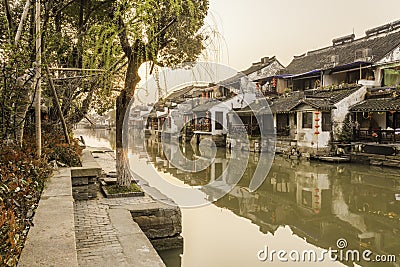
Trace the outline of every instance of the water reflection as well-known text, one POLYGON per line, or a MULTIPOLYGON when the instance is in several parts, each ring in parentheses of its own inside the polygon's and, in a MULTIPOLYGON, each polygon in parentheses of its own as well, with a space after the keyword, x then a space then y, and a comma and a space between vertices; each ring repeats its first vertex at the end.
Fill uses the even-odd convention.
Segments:
MULTIPOLYGON (((395 197, 400 191, 400 175, 396 169, 375 169, 369 166, 324 164, 313 162, 294 161, 281 157, 276 157, 265 182, 256 192, 250 192, 248 188, 252 176, 260 158, 257 153, 252 153, 243 177, 230 193, 213 203, 218 206, 229 209, 239 216, 247 218, 259 226, 263 233, 275 232, 279 226, 284 225, 290 226, 294 233, 302 238, 306 238, 307 242, 323 248, 336 248, 336 241, 340 238, 345 238, 348 243, 347 249, 370 250, 375 254, 396 255, 399 259, 400 243, 400 203, 395 197)), ((160 172, 167 172, 185 183, 189 185, 204 185, 222 176, 232 158, 240 157, 240 153, 234 152, 229 153, 226 149, 218 148, 215 159, 208 167, 199 172, 184 172, 172 166, 167 159, 172 158, 177 151, 182 151, 190 161, 200 155, 195 146, 169 143, 167 149, 163 149, 160 144, 147 140, 143 145, 132 149, 133 153, 144 152, 150 155, 151 163, 155 165, 160 172), (171 153, 167 158, 166 154, 171 153)), ((209 198, 213 199, 215 187, 204 191, 209 198)), ((373 266, 379 263, 360 262, 364 266, 373 266)), ((392 263, 387 266, 399 266, 392 263)), ((137 142, 143 144, 141 140, 137 142)))
MULTIPOLYGON (((231 192, 214 203, 217 207, 228 210, 258 226, 261 233, 275 233, 280 225, 288 226, 298 236, 305 239, 309 243, 322 248, 336 248, 337 238, 346 238, 348 245, 347 249, 370 250, 375 254, 387 254, 396 255, 400 260, 400 201, 396 200, 396 194, 400 194, 400 174, 397 169, 368 167, 364 165, 346 164, 340 165, 288 160, 282 157, 276 157, 267 178, 261 187, 256 192, 250 192, 248 188, 255 168, 261 162, 258 154, 251 153, 242 179, 233 188, 231 192)), ((240 153, 218 148, 211 164, 198 172, 183 171, 172 164, 168 159, 175 158, 175 154, 179 152, 185 155, 185 160, 191 161, 205 156, 195 146, 170 143, 164 147, 159 143, 137 135, 131 135, 130 153, 147 160, 147 164, 155 167, 159 172, 168 174, 190 186, 205 185, 210 182, 218 180, 228 168, 229 162, 232 158, 240 158, 240 153)), ((400 266, 396 263, 361 262, 357 263, 363 266, 400 266)), ((218 187, 210 187, 203 191, 209 199, 213 199, 218 187)), ((193 234, 185 234, 185 250, 193 234)), ((163 254, 167 257, 177 258, 183 251, 179 251, 174 254, 163 254)), ((179 266, 181 261, 173 260, 170 266, 179 266)), ((195 211, 186 210, 187 220, 195 211)), ((229 182, 229 177, 225 177, 228 184, 235 184, 229 182)), ((354 266, 349 262, 343 262, 347 265, 354 266)), ((207 215, 214 213, 207 210, 207 215)))

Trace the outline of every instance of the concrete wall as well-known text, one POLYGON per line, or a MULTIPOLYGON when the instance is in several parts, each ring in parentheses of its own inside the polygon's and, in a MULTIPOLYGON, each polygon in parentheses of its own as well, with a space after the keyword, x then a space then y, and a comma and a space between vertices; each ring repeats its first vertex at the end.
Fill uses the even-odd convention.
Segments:
POLYGON ((277 87, 276 89, 278 94, 282 94, 285 93, 285 89, 288 88, 288 81, 284 79, 277 79, 277 87))
POLYGON ((253 81, 260 78, 273 76, 274 75, 280 70, 283 69, 283 66, 276 61, 273 62, 260 70, 259 70, 248 75, 249 79, 252 81, 253 81))
POLYGON ((399 46, 393 50, 383 58, 376 63, 378 64, 383 64, 392 63, 398 61, 400 61, 400 46, 399 46))
MULTIPOLYGON (((330 139, 330 131, 322 131, 321 126, 320 126, 319 130, 320 134, 315 134, 316 129, 315 126, 317 122, 314 119, 318 117, 315 113, 316 110, 310 106, 306 105, 303 105, 298 108, 297 117, 297 143, 298 147, 306 147, 314 149, 324 148, 328 148, 330 139), (312 128, 303 128, 302 125, 303 124, 302 117, 302 112, 312 112, 313 118, 312 128)), ((321 112, 318 116, 321 119, 321 112)), ((321 120, 317 124, 321 125, 321 120)))
POLYGON ((212 134, 215 135, 219 135, 226 134, 227 132, 227 116, 228 112, 232 110, 232 108, 243 108, 255 101, 256 97, 254 93, 244 93, 246 94, 241 94, 234 97, 228 100, 214 106, 209 110, 211 115, 212 125, 212 134), (215 111, 219 111, 223 112, 223 129, 221 130, 216 130, 215 127, 215 111))
POLYGON ((367 87, 363 86, 355 92, 347 97, 343 99, 339 102, 335 104, 336 109, 332 109, 332 115, 333 135, 336 140, 337 138, 340 133, 343 126, 343 123, 347 114, 348 114, 349 107, 363 100, 364 100, 366 92, 367 92, 367 87))
POLYGON ((323 79, 323 86, 336 85, 337 85, 345 81, 346 79, 346 73, 334 73, 330 75, 324 74, 323 79))

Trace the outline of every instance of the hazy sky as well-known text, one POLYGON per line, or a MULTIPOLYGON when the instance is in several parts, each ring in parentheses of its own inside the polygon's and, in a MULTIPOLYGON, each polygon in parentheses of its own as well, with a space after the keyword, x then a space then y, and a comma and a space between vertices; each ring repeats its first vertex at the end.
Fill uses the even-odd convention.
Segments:
POLYGON ((354 31, 356 38, 364 36, 365 30, 375 27, 400 19, 400 0, 383 0, 379 1, 365 0, 337 0, 331 1, 319 0, 210 0, 208 23, 216 25, 222 37, 214 37, 213 44, 208 47, 219 51, 210 56, 210 60, 216 60, 239 70, 243 70, 264 56, 276 56, 284 66, 289 64, 294 55, 300 55, 307 51, 331 45, 334 38, 350 34, 354 31))

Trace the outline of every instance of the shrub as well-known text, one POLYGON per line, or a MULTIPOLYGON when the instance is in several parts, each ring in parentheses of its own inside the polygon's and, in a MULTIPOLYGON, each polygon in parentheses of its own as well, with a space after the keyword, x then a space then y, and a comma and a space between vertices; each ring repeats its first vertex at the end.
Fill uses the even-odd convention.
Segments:
POLYGON ((70 166, 80 166, 80 159, 81 149, 77 142, 73 139, 70 145, 62 143, 63 139, 63 135, 57 130, 47 131, 43 135, 43 154, 40 159, 35 156, 36 151, 34 138, 31 136, 25 136, 25 142, 22 148, 12 145, 0 144, 0 266, 16 266, 32 221, 35 210, 36 210, 45 181, 50 175, 52 171, 48 162, 54 159, 70 166))
POLYGON ((23 247, 23 244, 29 228, 46 178, 50 175, 51 171, 46 162, 36 159, 31 152, 31 149, 27 148, 22 149, 14 146, 6 146, 2 145, 0 155, 0 252, 0 266, 15 266, 18 260, 19 255, 23 247))

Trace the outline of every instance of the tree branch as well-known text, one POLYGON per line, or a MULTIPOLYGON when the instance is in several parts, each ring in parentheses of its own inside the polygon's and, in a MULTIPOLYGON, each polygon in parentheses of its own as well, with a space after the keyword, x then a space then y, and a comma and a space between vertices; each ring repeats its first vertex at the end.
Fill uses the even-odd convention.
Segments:
POLYGON ((132 49, 129 42, 127 32, 125 25, 121 16, 119 15, 117 19, 117 22, 119 30, 118 36, 119 36, 121 46, 125 54, 128 58, 131 58, 132 54, 132 49))
POLYGON ((5 8, 6 17, 8 25, 10 37, 14 31, 14 23, 12 18, 10 9, 9 2, 8 0, 4 0, 4 4, 5 8))

